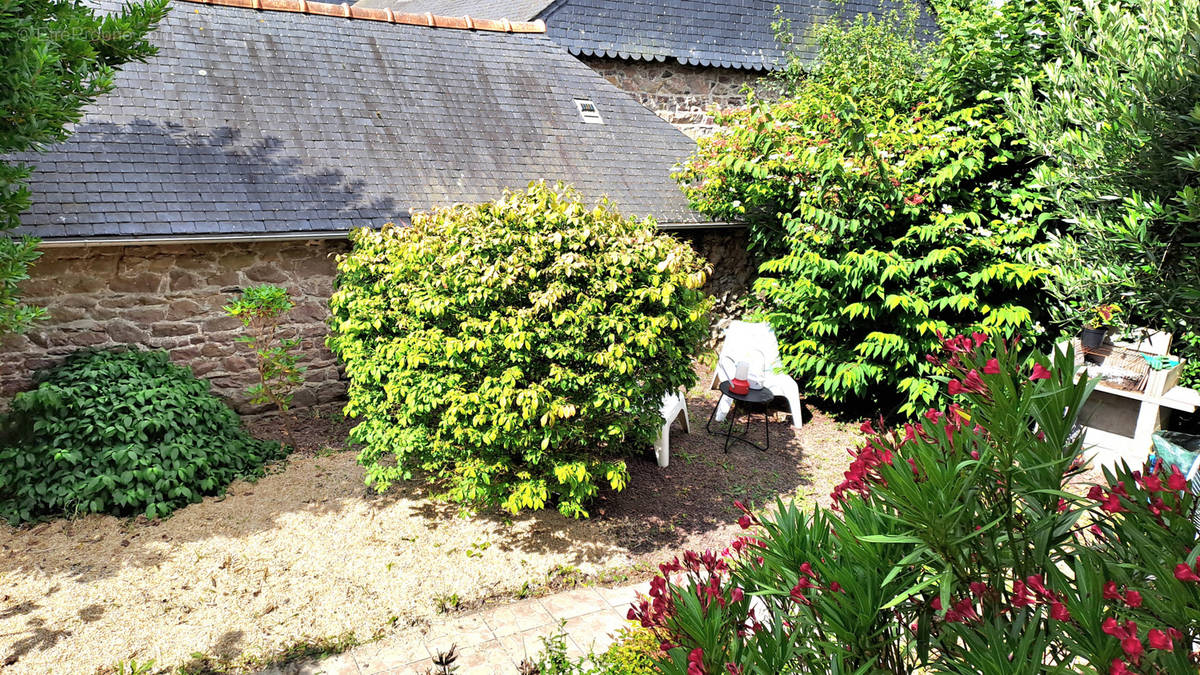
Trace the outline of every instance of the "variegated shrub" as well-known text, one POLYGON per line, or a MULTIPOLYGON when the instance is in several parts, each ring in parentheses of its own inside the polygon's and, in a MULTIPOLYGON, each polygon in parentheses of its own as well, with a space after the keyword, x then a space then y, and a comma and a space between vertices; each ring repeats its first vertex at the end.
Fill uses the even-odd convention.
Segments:
POLYGON ((688 246, 657 232, 653 222, 624 218, 605 202, 589 208, 569 189, 536 184, 491 203, 457 206, 414 215, 411 226, 355 231, 352 251, 340 260, 337 287, 332 297, 330 348, 345 362, 351 388, 347 414, 362 420, 353 431, 369 481, 381 489, 422 469, 445 484, 448 498, 474 506, 495 505, 514 512, 554 505, 566 515, 585 517, 587 502, 603 484, 619 491, 629 479, 623 457, 648 449, 662 420, 657 415, 663 393, 693 382, 692 358, 707 333, 709 301, 701 290, 706 266, 688 246))

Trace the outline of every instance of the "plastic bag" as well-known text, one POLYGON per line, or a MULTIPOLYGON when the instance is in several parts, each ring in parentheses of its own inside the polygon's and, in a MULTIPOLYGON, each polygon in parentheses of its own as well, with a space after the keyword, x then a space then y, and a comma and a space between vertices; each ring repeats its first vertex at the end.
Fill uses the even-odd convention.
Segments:
MULTIPOLYGON (((1150 466, 1153 473, 1161 470, 1165 473, 1170 473, 1166 466, 1173 465, 1187 478, 1200 458, 1200 436, 1170 431, 1159 431, 1152 434, 1153 451, 1150 458, 1150 466), (1160 470, 1159 462, 1163 462, 1163 466, 1160 470)), ((1195 484, 1192 489, 1195 493, 1195 484)))

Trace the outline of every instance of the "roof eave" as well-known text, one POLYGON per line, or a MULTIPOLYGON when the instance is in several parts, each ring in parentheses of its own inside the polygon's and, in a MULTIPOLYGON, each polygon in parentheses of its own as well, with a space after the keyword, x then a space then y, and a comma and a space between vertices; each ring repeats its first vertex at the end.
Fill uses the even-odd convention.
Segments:
MULTIPOLYGON (((342 230, 252 234, 170 235, 87 237, 66 237, 40 240, 39 246, 43 248, 170 245, 190 245, 232 243, 247 243, 327 240, 348 238, 350 231, 342 230)), ((743 223, 714 222, 710 221, 686 222, 658 222, 659 230, 732 229, 745 228, 743 223)))

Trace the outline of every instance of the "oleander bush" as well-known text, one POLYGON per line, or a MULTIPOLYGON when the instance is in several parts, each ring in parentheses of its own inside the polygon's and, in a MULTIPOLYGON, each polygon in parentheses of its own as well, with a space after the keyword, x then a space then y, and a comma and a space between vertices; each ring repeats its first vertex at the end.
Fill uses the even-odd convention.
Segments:
POLYGON ((234 478, 259 476, 264 463, 284 456, 280 444, 257 440, 248 435, 235 412, 210 391, 209 383, 194 376, 189 369, 171 363, 166 352, 129 350, 82 350, 69 355, 61 364, 36 373, 33 389, 16 394, 7 413, 0 415, 0 515, 14 524, 51 516, 72 516, 89 513, 161 517, 206 495, 219 494, 234 478))
POLYGON ((695 382, 691 362, 707 332, 709 301, 701 290, 706 266, 687 245, 656 231, 653 221, 625 219, 608 202, 586 207, 570 189, 537 183, 490 203, 457 206, 414 215, 411 226, 354 231, 352 251, 339 261, 339 275, 332 299, 330 348, 343 360, 350 383, 347 414, 360 420, 351 437, 363 446, 360 456, 369 482, 381 490, 421 469, 447 486, 446 497, 468 505, 496 505, 513 512, 552 505, 574 518, 588 515, 584 505, 602 485, 621 490, 629 479, 623 458, 652 444, 661 422, 658 413, 663 393, 695 382))
POLYGON ((892 673, 930 672, 991 675, 1094 673, 1102 675, 1196 673, 1200 657, 1192 648, 1200 634, 1200 570, 1194 518, 1199 505, 1178 468, 1169 467, 1152 474, 1123 465, 1105 473, 1105 485, 1078 484, 1076 419, 1095 382, 1076 381, 1072 352, 1062 349, 1051 359, 1013 344, 979 335, 949 339, 937 361, 951 404, 895 429, 864 423, 865 438, 832 496, 833 510, 780 502, 767 513, 744 508, 740 523, 747 531, 722 552, 690 553, 662 565, 647 597, 634 604, 628 614, 657 635, 664 653, 655 663, 664 675, 707 673, 892 673))

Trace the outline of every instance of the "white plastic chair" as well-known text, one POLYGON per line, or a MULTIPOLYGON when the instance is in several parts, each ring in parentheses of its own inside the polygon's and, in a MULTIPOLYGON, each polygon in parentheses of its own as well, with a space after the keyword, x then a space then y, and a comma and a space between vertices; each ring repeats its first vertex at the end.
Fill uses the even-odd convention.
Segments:
MULTIPOLYGON (((726 330, 724 342, 713 375, 711 386, 715 388, 718 383, 733 378, 737 362, 746 361, 750 366, 750 379, 759 381, 777 397, 787 399, 793 427, 799 430, 802 426, 802 416, 798 384, 784 372, 777 339, 770 324, 733 321, 726 330)), ((714 417, 718 421, 724 420, 732 404, 732 399, 723 396, 714 417)))
POLYGON ((659 437, 655 443, 655 451, 657 463, 661 467, 667 467, 669 462, 670 428, 681 412, 683 416, 683 425, 685 433, 690 433, 690 422, 686 400, 682 387, 678 393, 669 392, 663 395, 661 413, 664 420, 659 437))

